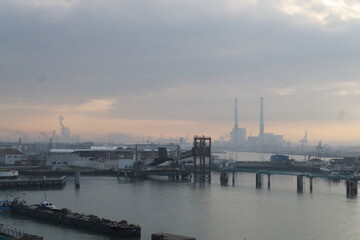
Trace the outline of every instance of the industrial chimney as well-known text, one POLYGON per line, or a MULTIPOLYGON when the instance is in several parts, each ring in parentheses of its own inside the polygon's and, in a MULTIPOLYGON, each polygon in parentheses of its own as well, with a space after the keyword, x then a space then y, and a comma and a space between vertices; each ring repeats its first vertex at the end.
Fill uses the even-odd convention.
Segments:
POLYGON ((260 122, 259 137, 263 137, 264 135, 264 123, 263 108, 263 97, 261 97, 260 100, 260 122))
POLYGON ((234 124, 234 129, 238 129, 238 104, 237 100, 239 99, 235 98, 235 109, 234 124))

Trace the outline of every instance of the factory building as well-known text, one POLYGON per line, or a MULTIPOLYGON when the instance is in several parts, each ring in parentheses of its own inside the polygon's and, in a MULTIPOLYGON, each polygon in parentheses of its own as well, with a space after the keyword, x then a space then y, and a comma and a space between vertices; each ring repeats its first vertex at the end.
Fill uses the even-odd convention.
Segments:
POLYGON ((14 165, 23 160, 25 160, 25 154, 16 149, 8 148, 7 149, 1 150, 0 153, 0 165, 14 165))
MULTIPOLYGON (((145 164, 150 161, 159 156, 159 145, 145 144, 135 144, 137 145, 119 146, 94 146, 89 149, 51 149, 48 154, 46 161, 46 165, 55 168, 61 168, 74 166, 101 169, 120 169, 131 168, 135 161, 141 161, 145 164)), ((167 146, 168 156, 173 158, 177 153, 178 146, 177 145, 167 146)))

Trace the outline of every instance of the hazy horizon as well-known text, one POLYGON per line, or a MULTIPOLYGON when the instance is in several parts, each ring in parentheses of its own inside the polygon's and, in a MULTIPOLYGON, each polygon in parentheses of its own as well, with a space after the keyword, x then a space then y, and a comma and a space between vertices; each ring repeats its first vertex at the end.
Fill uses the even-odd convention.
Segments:
POLYGON ((310 0, 305 3, 299 0, 247 0, 243 1, 227 0, 172 1, 158 0, 106 0, 2 0, 0 4, 0 27, 2 34, 0 44, 0 81, 2 85, 0 92, 0 141, 16 141, 20 136, 26 141, 47 140, 54 129, 62 141, 106 141, 109 136, 116 142, 164 137, 183 137, 197 135, 207 135, 214 139, 227 138, 233 126, 234 110, 234 99, 238 97, 239 111, 239 127, 247 128, 247 135, 257 136, 259 132, 259 99, 264 96, 265 120, 265 132, 283 135, 285 140, 298 143, 307 129, 309 144, 314 145, 319 141, 328 144, 360 145, 360 111, 357 106, 360 99, 359 63, 360 53, 359 48, 360 3, 343 0, 310 0))

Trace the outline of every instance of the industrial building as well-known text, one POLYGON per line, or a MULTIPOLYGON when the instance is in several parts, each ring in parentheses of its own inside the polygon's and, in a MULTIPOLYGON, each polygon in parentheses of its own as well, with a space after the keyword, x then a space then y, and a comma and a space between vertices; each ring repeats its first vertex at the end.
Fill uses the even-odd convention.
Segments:
POLYGON ((273 133, 266 133, 264 123, 264 100, 262 96, 260 99, 260 121, 259 132, 258 136, 252 136, 246 137, 246 128, 238 128, 238 99, 235 99, 234 123, 234 127, 230 133, 230 139, 229 146, 236 149, 260 151, 263 150, 274 150, 280 148, 283 144, 284 140, 282 135, 278 135, 273 133))
MULTIPOLYGON (((55 168, 61 168, 74 166, 101 169, 120 169, 131 168, 135 161, 141 161, 145 163, 149 161, 152 161, 159 156, 159 149, 165 147, 151 144, 134 144, 136 145, 112 146, 93 146, 89 149, 51 149, 48 154, 46 162, 46 165, 55 168)), ((172 158, 179 154, 179 147, 176 145, 166 146, 167 152, 167 157, 172 158)))
POLYGON ((233 147, 239 147, 245 144, 246 142, 246 129, 244 128, 239 128, 238 125, 238 103, 236 98, 235 100, 235 106, 234 123, 234 127, 230 133, 230 142, 233 147))
POLYGON ((0 153, 0 165, 20 165, 20 162, 24 160, 25 160, 25 154, 16 149, 8 148, 7 149, 1 150, 0 153))

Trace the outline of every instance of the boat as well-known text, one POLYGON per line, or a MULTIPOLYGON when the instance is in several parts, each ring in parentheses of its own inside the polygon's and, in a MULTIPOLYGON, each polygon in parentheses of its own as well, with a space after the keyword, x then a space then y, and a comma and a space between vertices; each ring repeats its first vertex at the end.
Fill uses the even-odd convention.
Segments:
POLYGON ((18 171, 14 170, 0 170, 0 179, 18 178, 19 175, 18 171))
POLYGON ((10 209, 11 202, 7 200, 0 200, 0 211, 9 211, 10 209))
POLYGON ((40 203, 40 207, 48 209, 57 210, 58 210, 60 209, 56 207, 53 202, 45 200, 40 203))
POLYGON ((324 165, 319 168, 321 172, 328 173, 330 173, 334 171, 334 166, 330 163, 328 163, 324 165))
POLYGON ((42 201, 40 204, 28 205, 23 201, 13 201, 11 205, 11 211, 15 213, 50 221, 58 224, 62 224, 78 228, 81 228, 118 236, 119 237, 140 237, 141 233, 141 226, 133 224, 128 224, 127 220, 118 221, 114 221, 98 217, 94 215, 88 215, 80 213, 73 212, 70 210, 65 208, 61 209, 57 208, 52 202, 46 201, 42 201))
POLYGON ((276 155, 271 155, 270 160, 270 162, 283 163, 294 163, 295 161, 295 160, 290 158, 289 156, 280 154, 274 154, 276 155))
POLYGON ((36 235, 26 233, 25 231, 19 228, 12 225, 8 225, 6 224, 0 223, 0 239, 7 240, 5 239, 12 240, 17 239, 21 239, 26 240, 24 239, 33 240, 42 240, 43 238, 43 237, 36 235))

